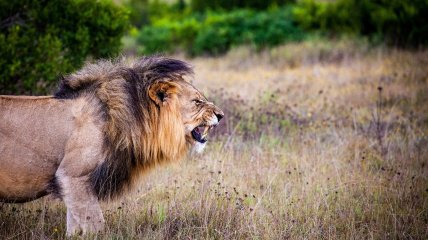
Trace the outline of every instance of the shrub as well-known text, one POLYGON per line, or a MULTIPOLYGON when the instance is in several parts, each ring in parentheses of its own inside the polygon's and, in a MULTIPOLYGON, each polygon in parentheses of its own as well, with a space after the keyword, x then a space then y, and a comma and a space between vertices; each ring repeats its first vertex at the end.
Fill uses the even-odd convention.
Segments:
POLYGON ((138 36, 138 41, 142 46, 142 53, 149 54, 159 52, 172 52, 179 49, 186 50, 191 49, 195 38, 200 30, 201 26, 200 22, 194 17, 185 18, 182 20, 174 21, 167 17, 156 21, 153 25, 149 25, 145 27, 143 27, 138 36))
POLYGON ((151 12, 149 0, 129 0, 125 2, 125 6, 130 10, 129 18, 132 25, 136 27, 140 27, 144 25, 149 23, 149 13, 151 12))
POLYGON ((394 45, 411 46, 428 45, 428 22, 425 20, 428 13, 428 1, 424 0, 375 0, 340 0, 333 2, 324 2, 313 0, 303 0, 298 2, 297 6, 293 9, 294 17, 299 25, 308 30, 317 30, 326 33, 337 35, 344 33, 351 34, 358 34, 373 37, 377 37, 381 36, 386 42, 394 45))
POLYGON ((250 18, 245 21, 247 25, 246 35, 249 41, 253 43, 259 48, 275 46, 285 42, 296 41, 301 41, 304 37, 304 33, 294 22, 292 18, 291 12, 291 8, 284 8, 282 9, 274 10, 266 12, 261 12, 257 14, 254 18, 250 18))
POLYGON ((18 93, 35 94, 46 93, 56 80, 59 74, 69 72, 80 66, 88 56, 97 57, 108 57, 116 55, 120 49, 120 39, 127 29, 128 23, 127 14, 125 10, 108 1, 72 0, 52 0, 48 1, 28 0, 19 0, 17 1, 0 1, 0 56, 0 92, 5 93, 18 93))
POLYGON ((157 26, 147 26, 142 29, 139 34, 137 41, 143 45, 139 50, 143 53, 169 52, 173 50, 174 46, 173 45, 173 41, 172 32, 173 30, 171 26, 163 26, 165 27, 157 26))
POLYGON ((249 10, 237 10, 229 12, 208 12, 204 15, 196 14, 186 17, 180 20, 172 21, 168 18, 164 18, 154 22, 152 26, 143 27, 138 39, 139 43, 143 46, 143 53, 166 52, 170 52, 179 49, 183 49, 192 55, 211 54, 220 54, 225 52, 234 46, 245 44, 254 45, 257 49, 277 45, 289 41, 298 41, 304 38, 304 32, 297 27, 291 18, 292 16, 290 8, 280 8, 264 12, 260 12, 249 10))
POLYGON ((228 13, 209 13, 203 23, 204 26, 198 34, 195 40, 195 43, 193 47, 190 51, 194 54, 199 55, 203 53, 214 54, 218 54, 226 52, 232 45, 242 44, 246 40, 244 35, 248 26, 246 20, 255 17, 254 12, 247 10, 241 10, 228 13))
POLYGON ((191 0, 191 3, 190 3, 192 10, 196 11, 217 10, 229 10, 241 8, 246 8, 262 10, 274 6, 281 6, 286 4, 296 2, 293 0, 267 0, 263 1, 257 0, 213 0, 209 1, 201 0, 191 0))

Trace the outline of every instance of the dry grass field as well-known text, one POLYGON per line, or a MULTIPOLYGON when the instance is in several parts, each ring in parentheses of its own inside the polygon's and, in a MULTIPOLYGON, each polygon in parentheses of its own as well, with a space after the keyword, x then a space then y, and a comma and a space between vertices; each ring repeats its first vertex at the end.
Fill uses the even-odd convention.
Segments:
MULTIPOLYGON (((144 178, 139 189, 134 194, 116 202, 106 203, 103 206, 108 228, 104 233, 84 238, 111 239, 428 239, 428 50, 409 51, 367 46, 363 43, 344 41, 330 42, 309 42, 287 45, 257 53, 247 48, 237 48, 223 57, 189 59, 196 69, 194 84, 226 111, 226 118, 217 129, 203 155, 190 156, 179 164, 156 169, 144 178)), ((0 204, 0 239, 65 239, 65 208, 62 201, 45 198, 25 204, 0 204)))

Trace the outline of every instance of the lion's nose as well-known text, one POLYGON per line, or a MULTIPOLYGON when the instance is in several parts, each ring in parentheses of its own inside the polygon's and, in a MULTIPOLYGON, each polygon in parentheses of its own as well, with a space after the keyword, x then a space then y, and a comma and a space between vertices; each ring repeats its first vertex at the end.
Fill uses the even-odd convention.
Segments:
POLYGON ((224 114, 222 113, 215 113, 216 116, 219 122, 224 116, 224 114))

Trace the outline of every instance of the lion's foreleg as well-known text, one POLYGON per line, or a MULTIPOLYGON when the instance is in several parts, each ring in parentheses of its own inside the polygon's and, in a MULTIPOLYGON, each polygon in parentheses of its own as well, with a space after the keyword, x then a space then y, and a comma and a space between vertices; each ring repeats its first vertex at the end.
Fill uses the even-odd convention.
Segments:
POLYGON ((72 235, 76 233, 80 233, 81 230, 80 227, 78 223, 72 214, 70 209, 68 207, 67 210, 67 214, 66 223, 67 235, 72 235))
POLYGON ((67 209, 67 235, 71 235, 82 232, 83 234, 90 233, 96 233, 104 229, 104 218, 97 198, 89 188, 86 176, 80 177, 71 177, 64 174, 64 171, 59 170, 57 174, 62 186, 62 197, 67 209))

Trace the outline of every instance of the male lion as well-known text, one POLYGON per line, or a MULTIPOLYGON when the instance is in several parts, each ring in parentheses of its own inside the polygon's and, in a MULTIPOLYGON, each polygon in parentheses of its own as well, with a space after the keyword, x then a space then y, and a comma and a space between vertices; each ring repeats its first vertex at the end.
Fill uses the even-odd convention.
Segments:
POLYGON ((97 63, 85 65, 81 70, 62 79, 58 91, 52 96, 35 97, 21 96, 0 96, 0 202, 26 202, 52 193, 63 200, 67 208, 67 234, 95 232, 103 229, 104 221, 98 200, 118 197, 133 186, 136 180, 149 169, 160 164, 181 159, 192 148, 200 151, 206 143, 208 131, 217 125, 224 113, 182 77, 192 74, 192 69, 185 62, 163 57, 146 57, 136 60, 98 61, 97 63))

